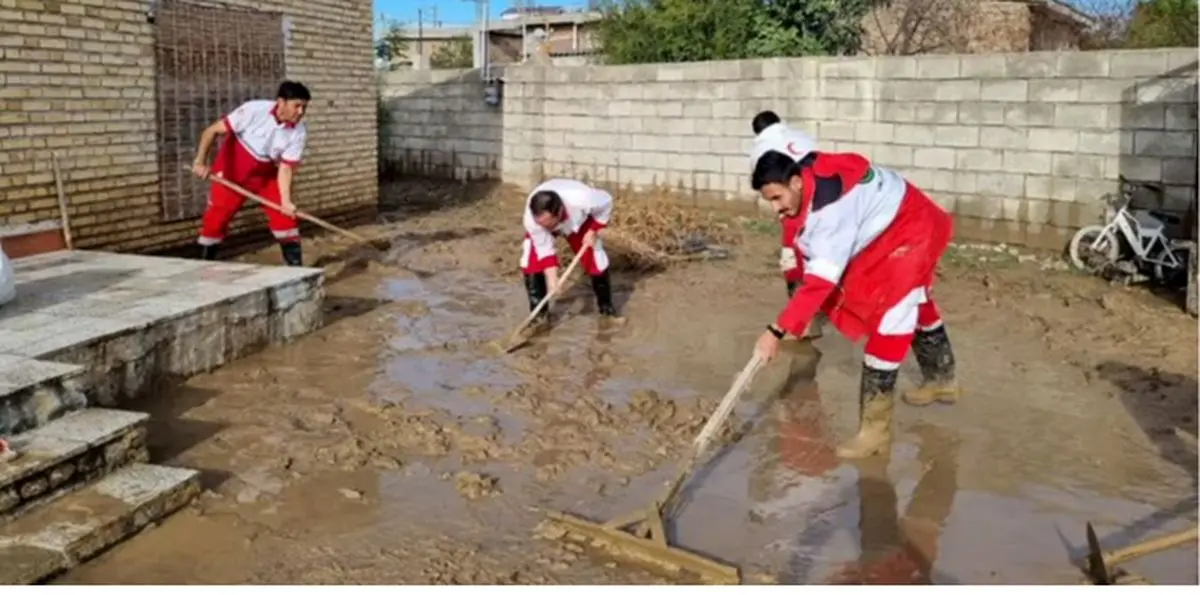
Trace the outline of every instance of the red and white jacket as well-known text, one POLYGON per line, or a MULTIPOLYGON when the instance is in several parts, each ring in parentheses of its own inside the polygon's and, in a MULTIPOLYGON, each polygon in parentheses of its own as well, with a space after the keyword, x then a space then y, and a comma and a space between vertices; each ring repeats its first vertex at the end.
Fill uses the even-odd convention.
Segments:
POLYGON ((892 170, 876 166, 860 155, 811 152, 798 156, 784 142, 755 143, 754 162, 768 151, 786 152, 798 158, 802 183, 801 208, 789 226, 800 230, 793 246, 805 257, 801 285, 775 323, 786 332, 801 333, 820 309, 841 332, 853 341, 875 330, 884 313, 914 288, 930 286, 937 262, 950 239, 952 226, 949 214, 892 170))
POLYGON ((294 168, 300 165, 307 139, 307 129, 303 122, 296 124, 278 121, 275 114, 275 102, 270 100, 253 100, 242 104, 222 118, 229 132, 223 141, 214 160, 213 171, 234 182, 252 189, 260 187, 277 176, 279 165, 284 164, 294 168))
POLYGON ((554 239, 556 235, 571 236, 592 229, 604 229, 611 219, 613 207, 613 197, 607 192, 572 179, 557 178, 548 180, 534 188, 527 198, 523 214, 523 224, 533 252, 545 266, 558 266, 554 239), (529 208, 530 201, 535 194, 542 191, 553 191, 560 196, 567 212, 567 217, 554 231, 548 231, 536 222, 529 208))

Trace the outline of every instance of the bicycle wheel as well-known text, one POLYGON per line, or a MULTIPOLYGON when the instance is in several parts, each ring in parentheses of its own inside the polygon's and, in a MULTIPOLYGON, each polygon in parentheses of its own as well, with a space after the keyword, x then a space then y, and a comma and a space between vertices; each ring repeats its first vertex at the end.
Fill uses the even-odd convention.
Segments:
POLYGON ((1115 235, 1102 226, 1096 225, 1082 228, 1072 237, 1068 251, 1071 263, 1075 268, 1092 273, 1098 272, 1108 265, 1115 263, 1119 257, 1120 251, 1120 245, 1115 235), (1099 238, 1098 244, 1093 248, 1093 244, 1099 238))

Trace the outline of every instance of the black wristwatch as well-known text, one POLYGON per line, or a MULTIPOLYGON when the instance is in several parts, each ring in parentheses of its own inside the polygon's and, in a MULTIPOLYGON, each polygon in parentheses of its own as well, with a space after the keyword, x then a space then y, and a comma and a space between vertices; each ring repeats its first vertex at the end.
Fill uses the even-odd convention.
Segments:
POLYGON ((778 339, 783 339, 786 333, 776 325, 773 322, 766 327, 768 331, 778 339))

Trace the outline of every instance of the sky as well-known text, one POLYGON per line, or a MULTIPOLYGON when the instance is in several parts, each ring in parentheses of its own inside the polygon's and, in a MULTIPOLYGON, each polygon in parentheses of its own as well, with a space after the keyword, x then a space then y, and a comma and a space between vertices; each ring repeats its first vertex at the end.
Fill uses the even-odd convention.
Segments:
MULTIPOLYGON (((445 25, 460 25, 472 23, 475 19, 476 3, 470 0, 374 0, 376 15, 383 14, 389 19, 394 19, 406 24, 417 24, 419 10, 423 19, 427 24, 432 20, 435 7, 438 21, 445 25)), ((544 0, 536 2, 524 1, 524 5, 547 5, 567 7, 582 6, 586 4, 586 0, 544 0)), ((496 19, 501 12, 517 4, 514 0, 491 0, 491 16, 496 19)))

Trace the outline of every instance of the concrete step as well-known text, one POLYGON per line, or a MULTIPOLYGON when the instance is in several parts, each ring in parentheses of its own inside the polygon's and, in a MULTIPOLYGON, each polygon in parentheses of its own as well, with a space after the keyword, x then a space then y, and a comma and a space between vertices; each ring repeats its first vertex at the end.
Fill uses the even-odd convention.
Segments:
POLYGON ((0 437, 9 436, 38 427, 67 412, 81 409, 87 406, 87 399, 80 386, 85 370, 84 366, 74 364, 37 360, 18 355, 0 353, 0 437))
POLYGON ((42 582, 97 555, 106 549, 180 509, 200 492, 199 473, 191 470, 136 463, 121 469, 78 491, 20 517, 0 527, 0 584, 25 585, 42 582))
POLYGON ((0 463, 0 522, 26 512, 40 503, 49 501, 130 463, 147 461, 146 432, 148 414, 100 408, 90 408, 68 414, 38 428, 6 438, 18 457, 13 460, 0 463))

